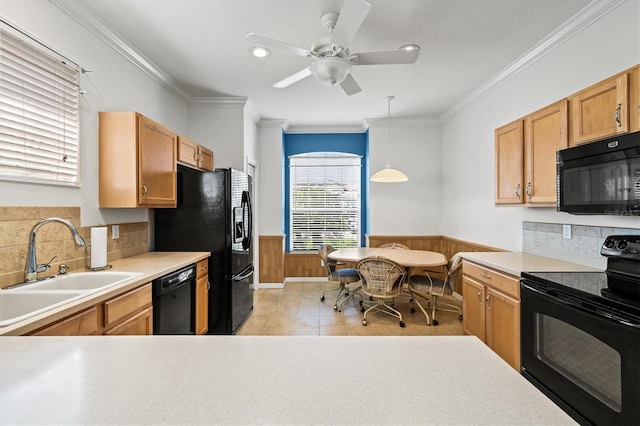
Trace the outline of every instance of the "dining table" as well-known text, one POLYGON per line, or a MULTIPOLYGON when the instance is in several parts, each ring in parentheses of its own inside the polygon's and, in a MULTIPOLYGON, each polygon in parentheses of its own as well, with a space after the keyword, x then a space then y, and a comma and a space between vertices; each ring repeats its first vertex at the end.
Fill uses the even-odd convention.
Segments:
POLYGON ((430 251, 422 250, 391 248, 367 247, 354 247, 352 248, 344 248, 338 249, 328 254, 328 258, 332 260, 344 262, 356 263, 367 257, 374 257, 379 256, 389 259, 406 268, 419 267, 427 268, 428 267, 437 267, 447 265, 447 258, 442 253, 430 251))

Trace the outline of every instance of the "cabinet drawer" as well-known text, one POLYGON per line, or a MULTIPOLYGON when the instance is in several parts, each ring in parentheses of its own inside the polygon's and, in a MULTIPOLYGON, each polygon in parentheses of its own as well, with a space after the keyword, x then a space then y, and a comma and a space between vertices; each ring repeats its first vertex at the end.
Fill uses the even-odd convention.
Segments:
POLYGON ((501 273, 495 270, 466 261, 463 261, 463 273, 477 281, 499 290, 508 295, 520 300, 520 278, 501 273))
POLYGON ((92 308, 64 319, 54 324, 40 330, 31 335, 46 336, 76 336, 93 335, 97 334, 98 326, 98 316, 96 307, 92 307, 92 308))
POLYGON ((134 313, 143 308, 151 305, 152 301, 152 288, 150 283, 149 283, 141 287, 133 290, 127 293, 110 300, 104 303, 104 316, 105 328, 108 328, 113 325, 134 313))
POLYGON ((196 267, 196 278, 199 279, 208 276, 208 258, 197 262, 196 267))
POLYGON ((106 332, 105 335, 153 335, 153 323, 152 318, 153 308, 149 307, 106 332))

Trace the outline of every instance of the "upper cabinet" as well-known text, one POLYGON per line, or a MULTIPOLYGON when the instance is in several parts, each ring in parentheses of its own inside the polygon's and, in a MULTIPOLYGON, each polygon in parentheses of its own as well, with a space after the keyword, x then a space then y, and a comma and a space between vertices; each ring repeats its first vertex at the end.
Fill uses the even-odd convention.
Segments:
POLYGON ((524 202, 532 206, 555 206, 557 202, 556 189, 556 151, 567 148, 568 144, 567 119, 568 113, 568 101, 564 99, 525 117, 524 152, 525 165, 524 202))
POLYGON ((176 179, 177 145, 177 135, 173 131, 150 119, 136 112, 99 112, 99 207, 104 208, 158 207, 175 207, 177 198, 176 179))
POLYGON ((570 146, 577 145, 627 132, 638 130, 640 123, 640 99, 638 79, 640 67, 636 66, 593 85, 569 97, 570 109, 570 125, 571 129, 570 146))
POLYGON ((178 136, 178 162, 187 166, 202 170, 206 170, 210 171, 213 170, 214 162, 213 152, 210 150, 183 136, 178 136))
POLYGON ((523 164, 523 120, 520 119, 499 128, 495 130, 495 141, 496 193, 495 204, 520 204, 524 201, 522 200, 523 164))

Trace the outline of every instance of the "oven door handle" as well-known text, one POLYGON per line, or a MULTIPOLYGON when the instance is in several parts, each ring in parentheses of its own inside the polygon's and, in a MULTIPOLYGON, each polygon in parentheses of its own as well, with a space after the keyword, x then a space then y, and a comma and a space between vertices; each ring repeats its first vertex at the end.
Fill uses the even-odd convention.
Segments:
POLYGON ((531 286, 524 282, 521 282, 521 288, 538 294, 540 297, 562 304, 589 314, 613 321, 622 325, 629 326, 635 328, 640 329, 640 323, 636 322, 627 318, 624 318, 610 311, 600 310, 594 310, 585 308, 579 300, 574 298, 571 296, 567 296, 567 298, 562 298, 553 296, 537 288, 531 286), (575 301, 569 299, 575 299, 575 301))

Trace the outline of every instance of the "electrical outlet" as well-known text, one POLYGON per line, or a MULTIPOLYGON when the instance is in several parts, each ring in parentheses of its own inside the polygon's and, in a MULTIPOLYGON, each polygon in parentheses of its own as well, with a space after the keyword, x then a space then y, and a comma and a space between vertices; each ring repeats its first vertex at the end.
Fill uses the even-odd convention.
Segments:
POLYGON ((112 225, 112 239, 116 240, 117 239, 119 238, 119 225, 112 225))
POLYGON ((564 224, 563 227, 563 238, 567 239, 571 239, 572 238, 571 225, 569 224, 564 224))

